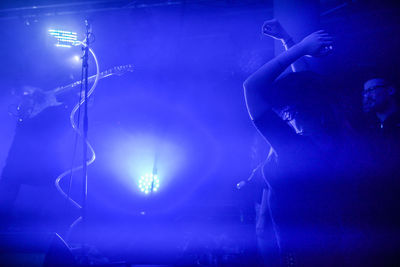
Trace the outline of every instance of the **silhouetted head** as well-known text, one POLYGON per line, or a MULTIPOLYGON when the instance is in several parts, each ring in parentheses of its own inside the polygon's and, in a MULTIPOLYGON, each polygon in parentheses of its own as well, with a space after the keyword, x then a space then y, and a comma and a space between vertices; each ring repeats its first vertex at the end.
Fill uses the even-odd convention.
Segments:
POLYGON ((395 86, 390 81, 386 79, 381 77, 376 77, 378 78, 373 78, 368 80, 364 83, 363 90, 363 108, 364 112, 382 112, 386 110, 391 105, 396 102, 395 96, 396 92, 395 86))

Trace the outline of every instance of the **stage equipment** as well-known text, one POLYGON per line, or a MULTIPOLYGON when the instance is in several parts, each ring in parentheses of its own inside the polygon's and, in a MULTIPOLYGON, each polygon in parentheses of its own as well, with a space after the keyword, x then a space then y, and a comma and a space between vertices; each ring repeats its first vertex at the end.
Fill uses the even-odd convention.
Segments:
POLYGON ((58 266, 67 267, 76 266, 74 257, 69 247, 60 236, 55 233, 23 233, 25 232, 12 233, 6 232, 8 233, 0 233, 0 262, 1 266, 58 266))
MULTIPOLYGON (((83 140, 83 160, 82 165, 75 167, 71 166, 71 169, 63 173, 56 179, 55 184, 58 191, 71 203, 81 211, 81 215, 71 224, 66 236, 67 241, 74 227, 79 223, 85 224, 86 216, 87 190, 87 167, 95 161, 96 156, 93 148, 87 139, 89 123, 88 118, 88 108, 87 101, 94 91, 100 78, 101 74, 99 70, 99 64, 96 56, 92 48, 90 48, 90 40, 92 37, 92 29, 88 20, 85 21, 86 29, 86 36, 83 42, 75 42, 74 45, 81 45, 83 50, 82 63, 82 73, 83 75, 81 83, 80 100, 78 104, 73 109, 70 115, 70 122, 73 129, 79 137, 80 136, 83 140), (65 193, 62 189, 59 183, 62 178, 68 174, 70 174, 70 180, 69 187, 71 186, 72 172, 82 169, 82 199, 81 204, 70 198, 69 193, 65 193), (89 79, 92 78, 88 76, 89 62, 89 53, 91 54, 95 62, 97 74, 93 76, 94 80, 93 84, 89 90, 89 79), (81 108, 83 104, 83 116, 82 120, 83 126, 82 132, 78 127, 80 120, 81 108), (82 85, 84 85, 84 94, 82 98, 82 85), (88 150, 90 150, 91 157, 88 159, 88 150), (77 113, 78 115, 77 122, 75 119, 77 113)), ((128 65, 131 71, 132 65, 128 65)), ((110 76, 112 74, 109 74, 104 77, 110 76)))
POLYGON ((151 194, 159 189, 160 183, 160 181, 157 172, 158 151, 156 151, 154 158, 154 160, 153 169, 151 174, 146 174, 139 179, 138 186, 139 184, 139 189, 146 194, 151 194))
POLYGON ((146 194, 148 194, 152 192, 156 192, 158 189, 160 185, 160 181, 157 175, 152 173, 153 174, 146 174, 140 178, 139 183, 139 189, 146 194))
POLYGON ((55 45, 59 47, 70 47, 74 46, 78 42, 77 37, 77 33, 75 32, 66 31, 62 30, 58 30, 50 29, 49 32, 49 34, 56 38, 57 42, 55 45))
POLYGON ((243 180, 238 183, 237 182, 236 188, 239 190, 251 183, 254 182, 253 179, 258 171, 261 171, 262 176, 264 177, 263 167, 264 167, 268 160, 272 152, 270 150, 270 152, 266 159, 265 160, 260 162, 252 171, 249 177, 245 180, 243 180))
MULTIPOLYGON (((90 76, 87 80, 91 82, 98 78, 98 80, 114 75, 118 75, 119 76, 124 74, 128 72, 132 72, 134 67, 130 64, 127 65, 117 66, 109 70, 101 72, 97 75, 90 76)), ((56 189, 61 193, 61 195, 69 201, 76 207, 81 210, 82 206, 72 199, 69 196, 66 192, 64 192, 60 185, 60 181, 65 177, 72 174, 74 172, 82 169, 83 167, 82 165, 75 167, 64 172, 58 176, 55 182, 56 189)), ((53 90, 54 94, 56 95, 64 93, 82 84, 82 81, 77 81, 77 82, 70 84, 66 86, 59 87, 53 90)), ((71 113, 70 122, 75 131, 80 135, 81 134, 75 121, 75 117, 76 113, 79 109, 79 105, 80 104, 76 105, 71 113)), ((93 149, 91 145, 87 141, 87 144, 92 154, 91 159, 87 161, 88 166, 89 165, 94 162, 95 158, 95 154, 93 149)), ((93 92, 93 86, 89 92, 89 97, 93 92)))
POLYGON ((75 169, 72 165, 70 170, 62 174, 56 179, 55 184, 58 191, 71 203, 80 210, 80 216, 71 224, 66 237, 68 239, 73 228, 80 222, 84 223, 86 218, 87 186, 87 167, 95 161, 96 156, 93 148, 87 139, 88 129, 88 109, 87 100, 94 91, 95 88, 100 77, 100 73, 98 61, 96 55, 90 47, 90 42, 93 35, 91 26, 88 20, 85 20, 86 34, 84 41, 72 41, 70 32, 62 32, 58 31, 53 34, 58 40, 62 46, 72 45, 77 46, 82 46, 83 53, 82 60, 82 77, 80 95, 80 99, 77 105, 73 109, 70 115, 70 122, 73 129, 76 133, 76 136, 80 136, 83 140, 83 162, 81 166, 75 167, 75 169), (65 193, 60 186, 59 183, 65 173, 70 173, 70 179, 69 188, 70 188, 73 170, 82 169, 82 197, 81 204, 79 204, 74 200, 70 198, 69 194, 65 193), (92 87, 89 90, 89 77, 88 73, 89 63, 89 53, 91 54, 95 62, 96 68, 96 73, 92 87), (80 122, 81 107, 83 105, 83 128, 81 131, 78 126, 80 122), (88 148, 92 157, 88 158, 88 148), (77 123, 75 120, 76 113, 78 113, 77 123), (83 84, 84 93, 82 97, 82 86, 83 84))

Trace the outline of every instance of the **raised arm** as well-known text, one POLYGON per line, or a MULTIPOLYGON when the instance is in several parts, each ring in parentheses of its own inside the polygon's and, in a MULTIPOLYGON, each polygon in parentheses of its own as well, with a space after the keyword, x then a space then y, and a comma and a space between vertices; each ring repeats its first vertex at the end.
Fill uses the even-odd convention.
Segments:
POLYGON ((273 83, 275 80, 287 67, 300 58, 307 55, 314 56, 320 56, 328 53, 330 49, 324 49, 332 45, 332 37, 327 34, 322 29, 307 36, 299 43, 294 45, 265 64, 245 80, 244 84, 245 98, 249 114, 253 120, 262 115, 267 110, 271 110, 271 104, 274 100, 270 98, 273 83))
MULTIPOLYGON (((262 27, 262 33, 267 36, 271 37, 281 42, 286 52, 289 48, 290 48, 296 44, 292 37, 288 34, 286 30, 280 23, 277 19, 273 19, 271 20, 265 21, 262 27)), ((304 57, 302 57, 292 63, 291 66, 292 71, 295 72, 304 71, 309 69, 304 57)))

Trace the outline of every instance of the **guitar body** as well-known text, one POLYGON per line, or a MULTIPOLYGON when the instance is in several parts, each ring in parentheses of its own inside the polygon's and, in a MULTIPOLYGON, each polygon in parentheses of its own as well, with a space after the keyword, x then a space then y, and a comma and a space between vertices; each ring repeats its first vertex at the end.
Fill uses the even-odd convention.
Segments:
POLYGON ((23 95, 26 99, 19 105, 19 109, 25 111, 24 118, 25 119, 33 118, 42 112, 46 109, 53 106, 58 106, 62 104, 62 103, 57 100, 57 98, 52 91, 46 92, 43 91, 39 89, 38 89, 31 95, 23 95))

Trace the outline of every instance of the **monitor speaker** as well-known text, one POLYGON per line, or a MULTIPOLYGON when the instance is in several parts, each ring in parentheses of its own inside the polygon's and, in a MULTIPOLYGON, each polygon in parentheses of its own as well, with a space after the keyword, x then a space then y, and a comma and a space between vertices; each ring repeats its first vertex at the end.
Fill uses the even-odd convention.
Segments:
POLYGON ((70 249, 61 237, 55 233, 10 233, 0 233, 0 265, 5 266, 76 266, 75 261, 70 249))

